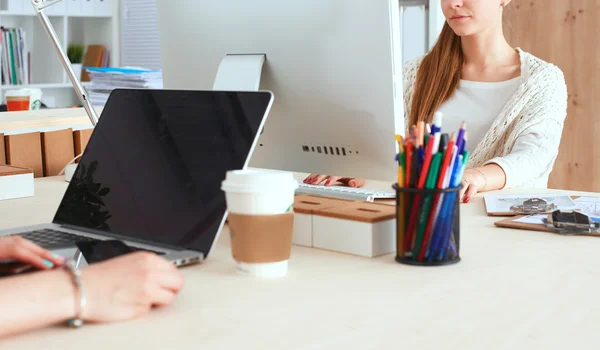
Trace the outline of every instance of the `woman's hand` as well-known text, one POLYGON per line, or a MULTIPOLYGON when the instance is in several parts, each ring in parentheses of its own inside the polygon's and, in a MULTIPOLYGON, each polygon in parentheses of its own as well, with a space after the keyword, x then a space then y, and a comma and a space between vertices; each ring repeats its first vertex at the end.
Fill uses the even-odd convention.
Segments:
POLYGON ((304 181, 304 183, 309 184, 318 185, 323 184, 326 186, 331 186, 336 184, 340 184, 345 186, 357 188, 359 187, 363 187, 365 183, 365 180, 353 178, 334 176, 315 174, 310 174, 304 181))
POLYGON ((174 264, 154 254, 145 252, 140 252, 126 255, 89 266, 82 270, 82 277, 87 299, 87 304, 83 311, 83 320, 91 322, 111 322, 122 321, 135 318, 146 313, 154 306, 166 306, 171 304, 184 283, 184 278, 174 264))
POLYGON ((46 270, 51 269, 55 266, 63 265, 64 261, 63 257, 53 255, 51 252, 20 236, 8 236, 4 237, 0 237, 0 260, 15 260, 21 263, 27 264, 39 269, 46 270))
POLYGON ((463 175, 462 184, 463 188, 461 189, 460 196, 461 200, 465 203, 468 203, 474 195, 483 190, 486 185, 486 180, 483 174, 473 169, 466 169, 463 175))

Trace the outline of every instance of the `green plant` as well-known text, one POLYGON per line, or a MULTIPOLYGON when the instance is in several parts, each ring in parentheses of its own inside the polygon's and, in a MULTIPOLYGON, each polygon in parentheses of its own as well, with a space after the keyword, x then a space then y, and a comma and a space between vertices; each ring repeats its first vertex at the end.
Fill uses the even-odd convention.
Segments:
POLYGON ((83 62, 84 51, 85 49, 84 45, 74 44, 68 46, 67 53, 67 55, 71 63, 77 64, 83 62))

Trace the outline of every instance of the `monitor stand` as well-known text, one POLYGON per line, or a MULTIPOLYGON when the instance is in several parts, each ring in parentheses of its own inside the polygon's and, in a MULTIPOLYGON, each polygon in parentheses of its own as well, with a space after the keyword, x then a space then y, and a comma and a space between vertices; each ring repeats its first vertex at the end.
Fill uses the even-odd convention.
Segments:
POLYGON ((266 54, 227 54, 222 60, 219 66, 212 90, 221 91, 258 91, 260 87, 262 68, 266 59, 266 54))

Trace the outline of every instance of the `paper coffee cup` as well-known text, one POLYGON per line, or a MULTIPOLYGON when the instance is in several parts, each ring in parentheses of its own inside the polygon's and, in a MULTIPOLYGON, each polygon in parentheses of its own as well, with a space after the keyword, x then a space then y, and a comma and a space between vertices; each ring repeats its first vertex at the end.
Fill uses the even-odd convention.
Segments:
POLYGON ((7 109, 9 112, 14 111, 25 111, 29 110, 31 98, 28 89, 14 89, 6 91, 5 96, 7 105, 7 109))
POLYGON ((229 217, 229 225, 232 236, 232 252, 237 264, 237 271, 241 274, 262 277, 280 277, 287 274, 293 227, 293 206, 295 191, 298 185, 292 174, 285 172, 265 170, 237 170, 228 172, 222 184, 222 189, 225 193, 229 217))
POLYGON ((27 90, 29 90, 30 98, 30 105, 29 110, 40 110, 41 108, 42 90, 37 88, 31 88, 27 90))
POLYGON ((39 110, 41 107, 42 90, 37 88, 24 88, 18 89, 8 90, 5 95, 6 97, 7 107, 8 111, 20 111, 35 110, 39 110))

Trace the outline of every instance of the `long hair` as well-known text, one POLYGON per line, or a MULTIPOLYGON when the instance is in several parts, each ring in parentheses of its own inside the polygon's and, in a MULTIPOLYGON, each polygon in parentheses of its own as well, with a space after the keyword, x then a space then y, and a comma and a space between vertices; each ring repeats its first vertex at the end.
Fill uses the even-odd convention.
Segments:
POLYGON ((464 62, 464 58, 461 45, 461 39, 446 22, 437 41, 431 50, 423 59, 417 74, 411 106, 410 119, 410 125, 416 125, 418 121, 423 121, 431 124, 434 114, 442 104, 452 97, 460 82, 461 72, 464 62))

